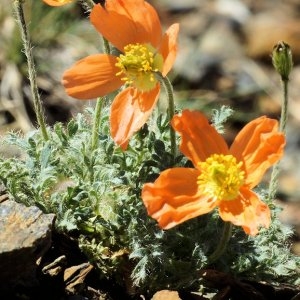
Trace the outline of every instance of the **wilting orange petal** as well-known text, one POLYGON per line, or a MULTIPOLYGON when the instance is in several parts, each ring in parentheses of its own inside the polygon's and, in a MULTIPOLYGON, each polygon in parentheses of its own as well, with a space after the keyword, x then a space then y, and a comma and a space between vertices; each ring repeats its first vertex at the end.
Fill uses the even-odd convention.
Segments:
POLYGON ((174 63, 177 53, 177 38, 179 30, 179 24, 172 24, 168 29, 164 35, 162 40, 162 44, 160 46, 159 51, 162 55, 164 59, 164 64, 162 72, 163 77, 164 76, 168 75, 167 74, 171 69, 174 63))
POLYGON ((200 173, 197 169, 187 168, 174 168, 163 171, 155 182, 145 184, 142 191, 142 199, 150 216, 158 221, 160 227, 164 229, 169 229, 185 221, 209 212, 215 208, 217 204, 213 200, 203 196, 198 191, 197 178, 200 173))
POLYGON ((267 118, 263 116, 248 123, 239 133, 236 137, 229 151, 239 160, 243 160, 245 165, 246 173, 246 183, 252 188, 260 182, 267 169, 275 163, 282 157, 285 144, 285 138, 283 133, 278 132, 278 122, 273 119, 267 118))
POLYGON ((255 236, 258 232, 258 228, 261 226, 268 228, 270 224, 271 217, 269 207, 263 202, 259 199, 258 195, 253 192, 247 188, 242 188, 240 196, 236 200, 222 201, 219 205, 219 213, 221 217, 224 221, 228 221, 238 226, 242 226, 245 232, 250 235, 255 236))
POLYGON ((129 141, 130 137, 144 125, 148 119, 153 110, 156 103, 158 99, 160 88, 159 83, 154 89, 148 92, 141 92, 136 89, 132 87, 127 88, 117 95, 114 100, 111 106, 110 123, 111 130, 111 134, 115 142, 124 150, 126 149, 129 141))
POLYGON ((43 0, 45 3, 51 6, 62 6, 67 4, 73 2, 73 0, 43 0))
POLYGON ((92 10, 90 16, 91 23, 94 25, 98 32, 106 38, 110 42, 122 52, 125 45, 139 43, 149 43, 156 48, 160 44, 162 36, 161 25, 156 10, 147 2, 143 0, 107 0, 104 8, 99 4, 95 5, 92 10))
POLYGON ((175 115, 171 122, 173 127, 181 136, 181 143, 180 148, 181 152, 191 160, 196 168, 198 162, 206 160, 211 154, 228 154, 228 148, 222 136, 218 133, 214 127, 209 124, 207 118, 200 112, 196 111, 184 110, 181 115, 175 115))
POLYGON ((120 78, 115 75, 120 70, 115 65, 116 61, 116 57, 104 54, 95 54, 87 57, 79 61, 64 73, 62 82, 68 94, 74 98, 83 99, 90 99, 103 96, 119 88, 123 83, 120 78))

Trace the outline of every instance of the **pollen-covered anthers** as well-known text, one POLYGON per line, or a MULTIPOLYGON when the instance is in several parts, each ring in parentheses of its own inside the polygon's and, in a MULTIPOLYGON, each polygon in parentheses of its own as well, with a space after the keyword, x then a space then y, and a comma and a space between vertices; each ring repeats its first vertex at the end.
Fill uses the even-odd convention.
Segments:
POLYGON ((216 200, 232 200, 236 198, 239 194, 240 187, 244 184, 245 178, 245 173, 242 168, 243 162, 237 162, 235 157, 231 155, 213 154, 203 162, 198 163, 198 168, 202 173, 198 176, 197 183, 202 193, 216 200))
POLYGON ((130 44, 124 47, 124 54, 121 54, 117 59, 116 66, 120 68, 120 71, 115 75, 123 77, 121 78, 126 84, 135 86, 137 88, 143 91, 148 91, 154 88, 158 80, 155 77, 155 72, 161 72, 163 64, 163 59, 161 54, 157 53, 155 49, 151 45, 137 44, 130 44))

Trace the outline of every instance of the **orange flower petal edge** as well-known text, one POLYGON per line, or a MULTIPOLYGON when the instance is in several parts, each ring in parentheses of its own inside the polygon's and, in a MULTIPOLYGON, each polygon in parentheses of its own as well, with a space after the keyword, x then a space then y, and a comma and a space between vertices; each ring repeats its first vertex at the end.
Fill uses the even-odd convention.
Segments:
POLYGON ((115 75, 118 70, 115 64, 117 59, 113 56, 104 54, 96 54, 87 57, 77 62, 63 74, 62 82, 68 94, 75 98, 86 100, 96 98, 107 94, 118 89, 123 83, 120 78, 115 76, 115 75))
POLYGON ((148 214, 158 221, 160 227, 164 229, 169 229, 187 220, 209 212, 216 206, 216 202, 199 194, 198 188, 196 182, 199 172, 197 169, 185 168, 173 168, 162 172, 157 180, 153 183, 148 183, 144 185, 142 192, 142 197, 144 204, 147 208, 148 214))
POLYGON ((271 167, 275 163, 283 157, 284 149, 286 143, 284 134, 278 131, 278 122, 279 121, 262 116, 249 122, 238 134, 230 148, 230 152, 239 160, 244 160, 245 168, 248 175, 247 178, 247 183, 252 188, 256 186, 262 179, 267 169, 271 167))
POLYGON ((245 126, 238 135, 230 150, 228 148, 224 140, 208 122, 205 116, 199 112, 184 110, 181 115, 173 116, 172 125, 182 138, 181 150, 194 164, 195 169, 171 169, 163 171, 155 182, 145 184, 142 191, 142 199, 150 216, 157 220, 161 228, 167 229, 195 217, 209 212, 218 207, 221 218, 243 228, 246 233, 253 236, 258 233, 260 227, 269 227, 271 218, 268 206, 259 199, 258 195, 251 191, 252 186, 249 182, 253 183, 252 172, 256 178, 256 163, 255 158, 261 159, 260 163, 264 165, 263 158, 268 160, 268 164, 263 166, 259 172, 263 172, 270 166, 280 160, 285 142, 282 134, 278 132, 277 121, 264 117, 256 119, 245 126))
POLYGON ((43 0, 44 2, 50 6, 62 6, 70 3, 74 1, 72 0, 43 0))
POLYGON ((160 21, 156 11, 148 2, 141 0, 128 1, 124 0, 107 0, 104 7, 97 3, 93 8, 90 15, 91 22, 100 34, 102 35, 116 47, 121 51, 125 48, 123 47, 129 44, 144 43, 149 43, 154 47, 158 47, 161 41, 162 31, 160 21))
POLYGON ((112 137, 117 144, 124 150, 127 148, 129 140, 133 134, 141 128, 145 124, 152 112, 157 102, 160 90, 160 86, 158 84, 155 89, 154 89, 149 92, 140 92, 136 89, 131 87, 127 88, 117 95, 114 100, 111 107, 110 122, 111 133, 112 137))
POLYGON ((184 110, 181 115, 175 115, 171 123, 173 127, 181 136, 181 142, 180 149, 182 153, 192 161, 195 167, 196 167, 199 161, 203 161, 212 154, 217 153, 222 153, 226 154, 228 151, 228 147, 223 137, 218 133, 214 127, 210 125, 205 115, 200 112, 196 111, 184 110))
POLYGON ((246 188, 243 188, 238 198, 232 201, 222 201, 219 206, 219 213, 221 217, 224 221, 229 221, 238 226, 242 226, 245 232, 250 235, 255 236, 258 232, 258 226, 268 228, 270 224, 271 216, 270 210, 268 206, 263 202, 259 198, 257 194, 246 188))
POLYGON ((162 76, 166 76, 172 68, 176 58, 177 52, 177 41, 179 29, 179 24, 175 23, 168 28, 164 35, 162 39, 162 42, 159 48, 159 51, 162 55, 164 60, 164 64, 162 72, 162 76))

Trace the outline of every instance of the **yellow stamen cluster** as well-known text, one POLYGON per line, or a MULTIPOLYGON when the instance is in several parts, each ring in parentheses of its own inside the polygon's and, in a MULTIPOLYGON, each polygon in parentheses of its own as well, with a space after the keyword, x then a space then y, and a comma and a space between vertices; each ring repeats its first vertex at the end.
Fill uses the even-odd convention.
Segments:
POLYGON ((199 187, 203 194, 207 195, 215 200, 233 200, 238 196, 240 188, 244 183, 245 179, 245 173, 242 168, 242 162, 237 162, 235 157, 231 155, 214 154, 209 157, 203 162, 198 163, 198 168, 201 172, 201 175, 198 176, 197 182, 199 187))
POLYGON ((123 76, 122 79, 125 83, 134 86, 140 90, 144 91, 148 91, 154 88, 157 82, 157 80, 154 73, 162 70, 163 63, 163 59, 161 54, 157 53, 155 49, 150 45, 146 44, 130 44, 124 47, 124 54, 121 54, 117 59, 116 66, 121 70, 115 75, 119 76, 123 76))

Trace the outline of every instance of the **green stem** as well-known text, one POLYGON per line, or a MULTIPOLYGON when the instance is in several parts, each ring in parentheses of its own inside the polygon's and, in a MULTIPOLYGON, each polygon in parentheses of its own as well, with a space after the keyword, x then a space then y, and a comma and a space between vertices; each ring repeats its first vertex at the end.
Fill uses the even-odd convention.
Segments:
MULTIPOLYGON (((171 83, 168 77, 164 77, 161 73, 156 73, 157 77, 164 87, 165 88, 168 100, 168 107, 169 121, 170 123, 172 119, 175 114, 175 108, 174 97, 173 88, 171 83)), ((174 130, 170 124, 170 133, 171 149, 171 153, 173 157, 173 159, 175 159, 177 150, 176 139, 175 131, 174 130)))
MULTIPOLYGON (((101 115, 103 106, 106 101, 106 97, 101 97, 97 98, 93 123, 92 133, 91 150, 95 150, 97 146, 98 140, 99 129, 101 121, 101 115)), ((81 1, 83 8, 87 11, 89 11, 94 7, 95 3, 93 0, 83 0, 81 1)), ((102 36, 103 42, 103 46, 105 55, 106 54, 110 54, 111 51, 109 43, 107 39, 103 37, 102 36)), ((103 2, 102 0, 101 3, 103 2)))
POLYGON ((285 134, 286 133, 286 129, 288 114, 288 80, 282 80, 283 90, 283 102, 281 110, 280 126, 280 130, 285 134))
MULTIPOLYGON (((286 133, 286 129, 288 114, 288 79, 282 79, 283 91, 283 103, 281 109, 281 114, 279 128, 284 134, 286 133)), ((279 167, 279 163, 276 163, 273 168, 270 181, 268 199, 270 201, 274 200, 277 191, 278 183, 278 179, 280 170, 279 167)))
POLYGON ((95 110, 93 126, 92 133, 92 142, 91 146, 92 150, 95 150, 97 146, 98 138, 98 131, 100 126, 102 107, 103 107, 104 97, 101 97, 97 99, 95 110))
POLYGON ((208 264, 211 264, 220 258, 223 254, 226 249, 228 242, 231 237, 232 229, 232 223, 230 222, 225 222, 224 225, 222 235, 218 245, 214 252, 208 257, 208 264))
POLYGON ((28 72, 30 83, 31 91, 33 99, 34 108, 36 116, 43 138, 46 142, 49 138, 46 128, 45 121, 42 104, 38 91, 38 88, 36 78, 36 73, 31 45, 29 35, 26 24, 22 4, 23 6, 23 0, 15 0, 14 3, 14 9, 16 13, 17 19, 20 29, 22 38, 24 45, 24 52, 26 56, 27 60, 28 68, 28 72))
POLYGON ((106 54, 110 54, 111 52, 110 45, 107 39, 103 37, 102 36, 103 42, 103 46, 105 55, 106 54))
MULTIPOLYGON (((95 109, 95 113, 93 123, 92 136, 92 140, 91 149, 94 150, 96 149, 98 141, 98 137, 99 129, 101 121, 101 116, 103 105, 106 99, 106 97, 99 97, 97 100, 95 109)), ((103 37, 102 36, 103 41, 104 53, 109 54, 110 52, 110 46, 108 40, 103 37)))

